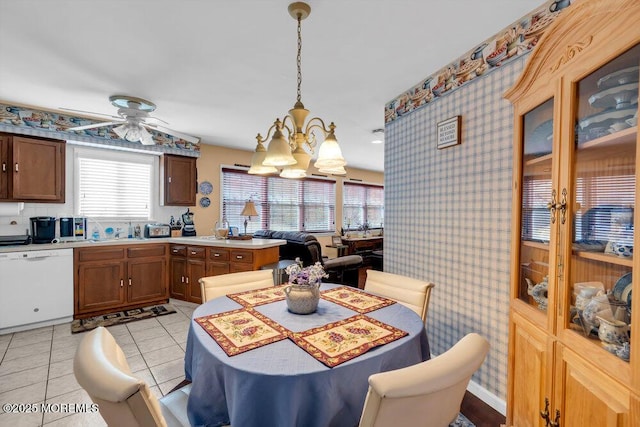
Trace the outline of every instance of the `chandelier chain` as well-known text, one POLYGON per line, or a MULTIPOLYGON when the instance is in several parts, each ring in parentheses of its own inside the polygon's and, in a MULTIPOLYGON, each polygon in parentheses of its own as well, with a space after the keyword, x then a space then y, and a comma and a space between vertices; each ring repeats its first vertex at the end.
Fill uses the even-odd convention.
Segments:
POLYGON ((301 52, 302 48, 301 27, 301 14, 298 14, 297 19, 298 24, 297 29, 297 35, 298 39, 297 48, 297 55, 296 59, 297 65, 297 101, 301 103, 301 84, 302 80, 301 67, 301 52))

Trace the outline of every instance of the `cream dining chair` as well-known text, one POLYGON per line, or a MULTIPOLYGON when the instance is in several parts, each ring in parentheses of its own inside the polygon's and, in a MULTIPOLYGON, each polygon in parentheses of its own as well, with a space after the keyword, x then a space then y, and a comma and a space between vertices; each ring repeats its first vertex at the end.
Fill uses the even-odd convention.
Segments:
POLYGON ((260 270, 233 273, 204 277, 199 280, 203 303, 213 299, 227 294, 240 292, 274 286, 273 269, 260 270))
POLYGON ((146 383, 132 374, 122 350, 108 330, 103 327, 99 327, 85 334, 80 342, 75 354, 73 364, 73 372, 78 383, 89 395, 92 401, 99 405, 100 414, 109 426, 145 427, 158 426, 190 426, 187 416, 187 400, 191 388, 190 384, 172 392, 158 400, 146 383))
POLYGON ((376 374, 369 376, 369 387, 360 422, 358 427, 391 427, 400 426, 445 427, 455 420, 460 410, 462 400, 469 382, 473 374, 482 364, 489 350, 489 342, 477 333, 469 333, 445 353, 427 361, 401 369, 376 374))
POLYGON ((370 269, 366 271, 367 275, 364 287, 365 291, 394 300, 408 307, 418 314, 426 324, 427 314, 431 291, 435 285, 432 283, 400 275, 370 269))

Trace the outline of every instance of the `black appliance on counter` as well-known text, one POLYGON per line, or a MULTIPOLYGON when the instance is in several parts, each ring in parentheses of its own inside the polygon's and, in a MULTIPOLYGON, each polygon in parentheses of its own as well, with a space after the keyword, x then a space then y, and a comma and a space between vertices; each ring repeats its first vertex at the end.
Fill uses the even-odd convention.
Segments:
POLYGON ((188 208, 186 213, 182 214, 182 218, 184 225, 182 229, 182 236, 196 236, 196 232, 193 219, 194 213, 189 210, 188 208))
POLYGON ((31 227, 32 242, 35 244, 51 243, 55 238, 55 231, 56 217, 41 216, 39 217, 30 217, 31 227))

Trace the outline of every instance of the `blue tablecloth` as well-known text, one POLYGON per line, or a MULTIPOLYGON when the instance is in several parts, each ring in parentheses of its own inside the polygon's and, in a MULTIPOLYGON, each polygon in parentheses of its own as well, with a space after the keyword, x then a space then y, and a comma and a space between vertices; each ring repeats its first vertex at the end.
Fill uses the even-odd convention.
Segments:
MULTIPOLYGON (((344 426, 353 427, 358 424, 368 387, 368 377, 375 373, 406 367, 428 359, 430 352, 424 324, 417 314, 399 303, 365 314, 368 316, 408 332, 408 336, 374 349, 352 360, 331 368, 316 360, 288 338, 229 358, 219 345, 192 319, 188 335, 185 363, 186 379, 193 381, 188 404, 188 414, 192 426, 217 426, 230 423, 235 427, 321 427, 344 426)), ((285 300, 254 308, 295 333, 353 316, 356 312, 320 298, 317 312, 310 315, 298 315, 288 312, 285 300)), ((193 318, 237 309, 241 306, 225 296, 203 304, 194 311, 193 318)), ((328 289, 337 285, 323 284, 321 289, 328 289)))

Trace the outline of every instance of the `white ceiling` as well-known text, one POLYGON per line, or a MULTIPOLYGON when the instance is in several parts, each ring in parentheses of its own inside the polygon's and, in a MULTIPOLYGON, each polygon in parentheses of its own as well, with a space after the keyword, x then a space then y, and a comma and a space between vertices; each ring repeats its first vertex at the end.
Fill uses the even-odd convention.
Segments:
MULTIPOLYGON (((167 127, 202 138, 202 143, 253 150, 257 132, 265 134, 270 125, 292 107, 296 98, 296 21, 287 14, 288 0, 0 0, 0 100, 50 109, 68 108, 112 114, 117 110, 108 102, 109 95, 122 94, 148 99, 158 105, 154 115, 170 123, 167 127)), ((370 144, 373 129, 384 127, 384 104, 545 2, 536 0, 309 0, 312 15, 302 23, 302 101, 311 114, 336 123, 336 135, 349 166, 378 171, 384 170, 384 146, 370 144)))

